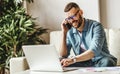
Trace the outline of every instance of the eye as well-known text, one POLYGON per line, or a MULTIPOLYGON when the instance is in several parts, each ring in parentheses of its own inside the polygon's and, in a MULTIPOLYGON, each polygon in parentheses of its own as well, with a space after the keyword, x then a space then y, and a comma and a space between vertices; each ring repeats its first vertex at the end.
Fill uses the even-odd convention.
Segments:
POLYGON ((79 10, 75 13, 75 14, 65 19, 67 20, 71 20, 72 19, 78 14, 79 10))

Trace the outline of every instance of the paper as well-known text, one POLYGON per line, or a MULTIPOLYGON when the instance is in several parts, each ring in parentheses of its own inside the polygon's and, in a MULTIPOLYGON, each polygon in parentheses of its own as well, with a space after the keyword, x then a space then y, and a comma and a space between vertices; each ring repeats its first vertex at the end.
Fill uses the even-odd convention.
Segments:
POLYGON ((120 71, 120 67, 90 67, 86 68, 80 68, 79 71, 84 72, 98 72, 111 71, 120 71))

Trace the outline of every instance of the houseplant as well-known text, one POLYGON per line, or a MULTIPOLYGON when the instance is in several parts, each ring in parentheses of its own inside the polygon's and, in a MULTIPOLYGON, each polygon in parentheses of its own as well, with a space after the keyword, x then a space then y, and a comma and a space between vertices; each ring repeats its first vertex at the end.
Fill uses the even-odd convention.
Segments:
MULTIPOLYGON (((0 11, 1 9, 0 16, 0 74, 5 74, 5 70, 9 70, 9 62, 10 58, 15 57, 24 56, 21 46, 24 44, 42 44, 46 43, 43 38, 40 37, 42 34, 47 33, 47 29, 45 29, 34 24, 34 20, 31 16, 26 14, 22 4, 22 0, 0 0, 0 6, 1 4, 0 11)), ((33 0, 26 0, 29 2, 33 2, 33 0)))

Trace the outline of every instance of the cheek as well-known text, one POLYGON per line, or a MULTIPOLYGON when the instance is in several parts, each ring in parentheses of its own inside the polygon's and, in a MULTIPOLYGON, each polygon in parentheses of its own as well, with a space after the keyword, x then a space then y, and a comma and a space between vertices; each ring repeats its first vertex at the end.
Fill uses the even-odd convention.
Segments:
POLYGON ((80 14, 74 19, 77 20, 79 20, 77 21, 81 20, 81 15, 80 14))
POLYGON ((82 16, 80 14, 79 16, 79 22, 83 21, 82 20, 82 16))

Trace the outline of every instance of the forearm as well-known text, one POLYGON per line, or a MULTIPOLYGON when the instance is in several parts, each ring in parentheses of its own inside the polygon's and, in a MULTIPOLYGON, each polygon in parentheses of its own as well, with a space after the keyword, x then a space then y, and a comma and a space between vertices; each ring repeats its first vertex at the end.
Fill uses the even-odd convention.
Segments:
POLYGON ((63 32, 62 35, 62 37, 60 49, 60 56, 64 57, 65 56, 67 55, 67 50, 66 37, 66 33, 63 32))
POLYGON ((88 50, 83 53, 77 56, 76 57, 76 62, 80 62, 89 60, 93 58, 94 56, 94 54, 92 50, 88 50))
POLYGON ((80 62, 89 60, 93 58, 94 56, 94 54, 92 50, 87 50, 87 51, 75 57, 62 59, 61 62, 62 65, 65 66, 70 66, 68 65, 72 64, 76 62, 80 62))

